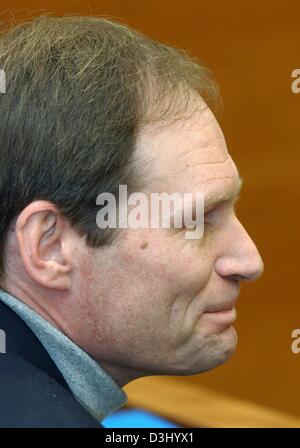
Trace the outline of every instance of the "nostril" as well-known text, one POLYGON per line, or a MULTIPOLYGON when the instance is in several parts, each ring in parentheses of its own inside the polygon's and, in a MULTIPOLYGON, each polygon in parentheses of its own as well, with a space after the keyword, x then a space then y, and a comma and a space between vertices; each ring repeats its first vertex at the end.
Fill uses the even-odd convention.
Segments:
POLYGON ((247 277, 241 275, 235 274, 236 275, 231 275, 230 278, 231 279, 234 281, 242 281, 247 279, 247 277))

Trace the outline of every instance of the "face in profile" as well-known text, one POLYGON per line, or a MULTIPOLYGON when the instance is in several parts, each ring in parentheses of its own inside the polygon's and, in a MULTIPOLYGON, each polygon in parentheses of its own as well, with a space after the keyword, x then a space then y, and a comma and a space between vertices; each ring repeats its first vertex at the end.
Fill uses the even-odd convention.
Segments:
POLYGON ((201 239, 185 239, 185 229, 124 229, 119 239, 110 247, 90 249, 88 261, 83 257, 89 268, 89 280, 81 279, 82 297, 88 297, 89 308, 85 314, 85 319, 89 316, 89 333, 84 341, 90 353, 105 366, 113 365, 146 374, 195 374, 212 368, 226 361, 236 349, 237 335, 233 325, 236 318, 236 304, 240 290, 240 282, 254 280, 261 275, 263 268, 262 260, 255 245, 236 216, 234 208, 241 186, 241 180, 236 166, 228 152, 222 132, 212 112, 207 108, 187 120, 179 120, 156 131, 150 127, 143 129, 137 139, 137 150, 143 157, 152 157, 155 161, 145 194, 153 192, 181 193, 188 192, 203 192, 206 209, 204 219, 204 233, 201 239))

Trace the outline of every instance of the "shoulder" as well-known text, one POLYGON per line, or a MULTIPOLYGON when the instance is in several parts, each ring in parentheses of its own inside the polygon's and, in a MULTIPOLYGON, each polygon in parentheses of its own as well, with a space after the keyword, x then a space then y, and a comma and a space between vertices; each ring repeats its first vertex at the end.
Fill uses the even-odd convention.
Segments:
POLYGON ((0 355, 0 427, 87 427, 100 428, 104 427, 84 409, 68 390, 47 374, 17 354, 12 352, 0 355))

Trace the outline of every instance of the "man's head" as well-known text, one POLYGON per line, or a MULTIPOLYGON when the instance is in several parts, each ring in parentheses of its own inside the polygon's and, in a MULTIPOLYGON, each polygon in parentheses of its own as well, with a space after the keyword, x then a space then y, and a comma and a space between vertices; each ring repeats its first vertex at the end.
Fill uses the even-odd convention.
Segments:
POLYGON ((233 328, 234 310, 224 311, 233 307, 238 296, 240 281, 256 279, 262 273, 262 261, 254 244, 236 217, 233 206, 240 187, 239 174, 227 150, 223 135, 208 105, 218 92, 207 71, 183 53, 153 41, 123 26, 96 18, 42 18, 3 36, 0 45, 7 78, 7 92, 1 105, 1 201, 1 227, 6 275, 4 287, 38 311, 96 359, 122 384, 139 376, 161 373, 186 375, 207 370, 225 361, 236 348, 236 334, 233 328), (149 195, 153 192, 203 192, 206 207, 204 236, 198 240, 185 240, 183 229, 127 229, 105 232, 96 227, 96 196, 102 192, 117 193, 120 184, 127 184, 129 191, 139 191, 149 195))

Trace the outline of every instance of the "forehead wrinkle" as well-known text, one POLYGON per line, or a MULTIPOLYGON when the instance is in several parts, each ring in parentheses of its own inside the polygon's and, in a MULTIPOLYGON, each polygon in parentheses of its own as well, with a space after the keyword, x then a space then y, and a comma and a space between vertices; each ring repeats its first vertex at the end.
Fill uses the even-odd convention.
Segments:
POLYGON ((204 162, 200 161, 196 163, 188 163, 188 161, 186 161, 186 164, 184 164, 178 167, 176 171, 176 175, 182 174, 185 171, 201 166, 211 166, 215 165, 219 167, 219 166, 224 165, 230 160, 230 156, 228 152, 227 155, 228 156, 224 159, 220 161, 218 161, 204 162))
POLYGON ((229 157, 228 156, 225 160, 219 161, 215 162, 217 161, 207 162, 199 162, 190 166, 191 168, 199 166, 212 165, 222 165, 226 163, 228 161, 229 157))
MULTIPOLYGON (((223 139, 217 136, 213 138, 210 138, 208 142, 203 142, 199 141, 194 144, 191 148, 186 151, 182 151, 179 157, 180 158, 190 155, 193 151, 197 151, 196 150, 200 152, 200 154, 203 154, 203 150, 209 150, 209 149, 218 147, 218 143, 215 142, 219 140, 223 143, 223 139)), ((222 148, 225 149, 227 153, 228 152, 226 147, 222 148)))

